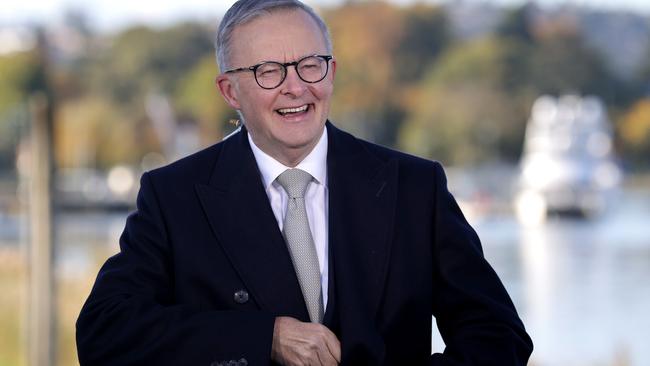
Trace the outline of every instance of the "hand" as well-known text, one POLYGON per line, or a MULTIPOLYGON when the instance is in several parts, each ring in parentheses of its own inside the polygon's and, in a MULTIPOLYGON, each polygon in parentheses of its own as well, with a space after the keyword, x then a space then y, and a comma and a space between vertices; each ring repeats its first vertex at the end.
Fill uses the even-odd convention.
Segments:
POLYGON ((324 325, 316 323, 306 323, 290 317, 277 317, 275 320, 273 336, 272 353, 271 357, 274 361, 286 366, 297 366, 318 365, 322 366, 339 365, 341 354, 340 343, 336 336, 324 325))

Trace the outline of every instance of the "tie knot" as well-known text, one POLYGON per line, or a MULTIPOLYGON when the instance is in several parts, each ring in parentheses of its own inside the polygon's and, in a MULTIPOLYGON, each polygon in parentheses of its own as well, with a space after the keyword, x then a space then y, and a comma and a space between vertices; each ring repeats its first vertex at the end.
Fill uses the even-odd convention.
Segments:
POLYGON ((276 179, 281 186, 285 189, 290 198, 303 198, 308 185, 312 181, 312 176, 305 171, 298 169, 288 169, 281 173, 276 179))

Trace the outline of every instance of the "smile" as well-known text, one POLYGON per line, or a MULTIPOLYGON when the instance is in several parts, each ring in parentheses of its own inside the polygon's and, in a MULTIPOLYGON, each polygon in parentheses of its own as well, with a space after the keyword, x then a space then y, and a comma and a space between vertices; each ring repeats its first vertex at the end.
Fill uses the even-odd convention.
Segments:
POLYGON ((285 108, 276 110, 279 114, 283 115, 283 116, 291 114, 295 114, 305 112, 308 110, 310 105, 307 104, 300 107, 292 108, 285 108))

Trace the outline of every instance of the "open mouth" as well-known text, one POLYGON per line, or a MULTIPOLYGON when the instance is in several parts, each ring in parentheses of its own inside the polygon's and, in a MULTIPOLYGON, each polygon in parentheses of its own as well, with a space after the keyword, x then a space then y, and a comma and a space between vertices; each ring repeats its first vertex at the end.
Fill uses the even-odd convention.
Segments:
POLYGON ((310 109, 312 105, 311 104, 307 104, 302 106, 294 108, 287 108, 277 109, 276 112, 281 115, 284 116, 293 116, 298 115, 302 113, 305 113, 310 109))

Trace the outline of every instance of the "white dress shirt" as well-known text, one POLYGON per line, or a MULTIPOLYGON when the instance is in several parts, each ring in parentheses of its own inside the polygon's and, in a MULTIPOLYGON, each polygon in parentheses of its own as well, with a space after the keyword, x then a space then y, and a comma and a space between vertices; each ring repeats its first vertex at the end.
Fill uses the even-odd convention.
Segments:
MULTIPOLYGON (((295 168, 308 172, 314 178, 309 184, 304 198, 309 223, 319 262, 324 310, 327 305, 328 295, 328 200, 327 177, 327 154, 328 146, 327 131, 324 129, 320 139, 314 148, 295 168)), ((272 209, 280 230, 283 231, 283 224, 288 202, 288 194, 275 179, 286 170, 291 168, 284 165, 273 158, 257 147, 248 133, 248 139, 262 177, 265 191, 269 199, 272 209)))

